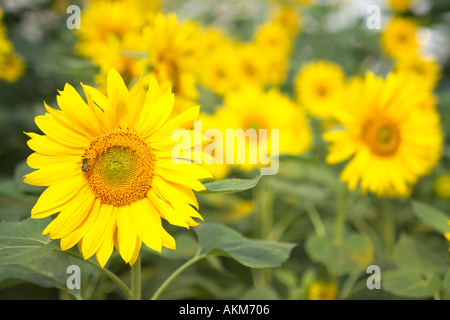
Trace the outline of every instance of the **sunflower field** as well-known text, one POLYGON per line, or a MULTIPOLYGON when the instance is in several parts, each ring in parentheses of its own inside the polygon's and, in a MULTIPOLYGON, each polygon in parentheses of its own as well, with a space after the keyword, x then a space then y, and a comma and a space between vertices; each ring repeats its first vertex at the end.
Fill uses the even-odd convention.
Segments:
MULTIPOLYGON (((173 301, 224 300, 449 300, 450 294, 450 1, 441 0, 0 0, 0 300, 169 300, 173 301)), ((268 315, 271 303, 264 303, 255 312, 268 315)), ((189 314, 188 306, 171 310, 176 314, 189 314)))

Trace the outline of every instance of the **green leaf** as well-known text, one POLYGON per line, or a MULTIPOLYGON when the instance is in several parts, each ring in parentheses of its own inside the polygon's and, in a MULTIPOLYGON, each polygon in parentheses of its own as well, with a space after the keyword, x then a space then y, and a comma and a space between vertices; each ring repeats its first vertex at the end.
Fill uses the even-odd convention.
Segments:
POLYGON ((250 239, 246 238, 237 232, 223 225, 212 223, 203 223, 193 228, 198 236, 200 248, 199 255, 222 255, 230 257, 234 259, 245 266, 253 268, 274 267, 278 267, 289 258, 290 253, 295 244, 283 243, 250 239))
POLYGON ((214 181, 212 182, 204 183, 206 190, 201 191, 197 193, 203 194, 220 193, 232 193, 244 191, 252 188, 256 186, 261 176, 259 175, 252 179, 226 179, 214 181))
POLYGON ((445 213, 435 208, 423 203, 417 201, 413 201, 412 205, 413 211, 418 218, 425 223, 437 231, 443 234, 449 232, 450 232, 450 227, 449 223, 450 219, 445 213))
POLYGON ((372 263, 374 252, 372 245, 367 238, 357 233, 353 233, 346 236, 341 243, 336 243, 333 238, 314 235, 308 238, 306 245, 306 250, 311 259, 314 261, 322 263, 339 275, 344 275, 364 270, 372 263))
POLYGON ((425 275, 416 269, 408 268, 404 268, 402 269, 396 270, 386 275, 382 283, 382 288, 391 293, 399 296, 415 298, 425 298, 431 296, 440 289, 441 281, 439 277, 435 275, 425 275))
POLYGON ((19 279, 27 281, 43 287, 55 287, 66 284, 67 278, 71 275, 67 272, 67 268, 71 265, 76 265, 80 267, 80 275, 82 280, 93 273, 98 271, 96 268, 73 257, 55 252, 50 252, 49 254, 36 260, 32 263, 8 265, 0 265, 0 281, 8 279, 19 279))
POLYGON ((399 268, 411 268, 426 274, 430 274, 438 272, 445 272, 448 268, 446 257, 447 252, 441 252, 411 237, 403 235, 394 249, 393 256, 394 261, 399 268))
POLYGON ((58 245, 58 242, 49 238, 48 235, 42 235, 42 232, 46 226, 51 221, 50 218, 42 219, 33 219, 29 218, 19 222, 0 222, 0 265, 27 263, 42 257, 47 254, 58 245))

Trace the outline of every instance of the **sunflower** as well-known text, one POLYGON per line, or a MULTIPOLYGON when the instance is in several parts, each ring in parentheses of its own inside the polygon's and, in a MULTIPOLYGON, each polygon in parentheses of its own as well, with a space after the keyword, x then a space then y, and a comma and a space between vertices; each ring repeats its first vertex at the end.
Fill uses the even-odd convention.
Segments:
POLYGON ((334 300, 337 298, 338 294, 338 288, 337 283, 333 282, 327 283, 323 281, 319 280, 317 280, 310 284, 308 288, 307 293, 307 299, 310 300, 334 300))
POLYGON ((440 157, 443 138, 440 126, 440 118, 435 108, 423 108, 423 100, 430 96, 425 93, 420 93, 424 90, 419 81, 414 81, 399 74, 391 73, 384 79, 367 72, 365 77, 360 80, 353 81, 346 96, 345 106, 336 113, 340 125, 324 134, 324 139, 329 142, 329 153, 326 158, 327 163, 332 164, 350 159, 339 177, 345 182, 352 191, 360 183, 361 192, 371 192, 381 196, 408 196, 413 186, 420 177, 430 172, 440 157))
POLYGON ((392 10, 398 13, 406 12, 407 11, 411 8, 412 0, 388 0, 387 2, 392 10))
POLYGON ((411 55, 398 60, 395 65, 395 71, 399 73, 405 73, 407 76, 419 78, 423 85, 431 89, 434 89, 438 83, 440 76, 440 68, 438 63, 434 60, 429 59, 425 59, 417 55, 411 55))
POLYGON ((418 51, 419 45, 417 33, 418 25, 414 19, 402 17, 394 17, 389 22, 381 36, 382 46, 385 52, 392 57, 399 58, 411 55, 416 55, 418 51))
POLYGON ((25 65, 22 56, 14 52, 15 53, 5 55, 0 57, 0 80, 4 79, 9 82, 15 82, 24 74, 25 70, 25 65))
POLYGON ((281 23, 269 22, 259 26, 255 31, 253 42, 254 45, 264 58, 259 64, 264 70, 264 74, 261 75, 262 83, 272 86, 279 85, 284 82, 287 73, 289 56, 291 54, 292 46, 292 37, 281 23))
POLYGON ((299 71, 295 79, 295 85, 297 97, 300 103, 311 116, 323 119, 329 119, 336 108, 341 99, 341 96, 345 81, 345 73, 339 65, 330 61, 320 60, 307 63, 299 71))
POLYGON ((435 180, 434 185, 434 190, 437 197, 444 199, 450 199, 450 174, 445 174, 440 176, 435 180))
MULTIPOLYGON (((262 165, 259 161, 256 163, 250 158, 254 155, 260 155, 265 145, 268 156, 275 156, 279 154, 299 154, 309 150, 311 146, 311 133, 308 120, 304 113, 290 98, 283 94, 277 89, 273 88, 267 91, 255 86, 247 86, 226 94, 224 98, 224 105, 217 110, 214 115, 217 124, 222 132, 226 135, 228 129, 236 130, 241 129, 245 132, 252 129, 259 134, 261 129, 267 130, 267 137, 258 136, 253 138, 250 136, 245 146, 246 150, 245 161, 239 167, 244 170, 249 170, 262 165), (271 135, 272 130, 278 130, 279 134, 279 138, 277 142, 271 135)), ((236 164, 244 159, 238 160, 238 156, 236 153, 234 159, 231 159, 229 154, 226 154, 227 161, 236 164)), ((224 149, 228 150, 229 147, 224 140, 224 149)))
POLYGON ((144 25, 145 20, 143 15, 136 6, 132 5, 126 1, 92 1, 82 13, 81 18, 83 27, 75 30, 79 38, 76 48, 79 54, 89 58, 96 57, 97 51, 97 47, 105 45, 109 39, 114 37, 120 39, 126 35, 132 33, 138 33, 144 25))
POLYGON ((92 87, 83 85, 87 104, 72 86, 67 84, 57 97, 60 110, 45 105, 47 114, 35 117, 36 125, 46 134, 26 133, 31 138, 27 143, 34 152, 27 159, 28 165, 37 170, 25 176, 24 181, 29 184, 48 187, 41 195, 31 212, 31 218, 42 218, 59 213, 43 232, 53 239, 61 239, 61 249, 66 250, 77 244, 85 260, 95 254, 98 262, 103 268, 115 247, 126 263, 133 264, 137 259, 142 243, 154 250, 161 251, 162 246, 175 250, 175 240, 163 229, 161 217, 171 224, 187 228, 199 224, 193 218, 203 219, 198 212, 198 203, 192 190, 204 190, 199 179, 210 177, 209 172, 199 165, 184 161, 177 165, 171 158, 171 150, 177 142, 170 141, 174 129, 190 129, 199 112, 199 107, 192 108, 168 121, 173 108, 174 98, 173 93, 161 91, 155 79, 150 82, 148 90, 144 91, 142 77, 129 92, 117 70, 111 69, 107 79, 107 95, 92 87))
POLYGON ((291 6, 286 5, 282 5, 270 11, 270 21, 271 21, 280 25, 289 33, 289 35, 293 36, 297 35, 300 31, 301 25, 301 17, 299 13, 291 6))
POLYGON ((175 111, 180 112, 185 110, 187 106, 193 106, 198 96, 196 85, 198 78, 197 72, 200 59, 202 52, 202 34, 201 30, 195 22, 189 20, 180 22, 176 14, 172 13, 166 16, 161 13, 157 13, 149 18, 149 22, 145 27, 142 34, 144 43, 146 44, 146 50, 149 54, 146 60, 146 64, 162 87, 167 88, 171 88, 174 93, 176 98, 175 105, 175 111))
POLYGON ((14 82, 18 80, 23 74, 25 70, 25 66, 24 61, 22 56, 14 50, 14 46, 7 36, 7 32, 6 28, 3 23, 3 12, 0 7, 0 80, 5 80, 9 82, 14 82))
POLYGON ((268 68, 267 60, 264 55, 261 54, 261 50, 259 46, 252 42, 253 43, 241 43, 235 46, 235 56, 232 58, 235 59, 236 69, 236 77, 244 87, 246 85, 253 86, 259 86, 263 87, 266 83, 267 74, 268 68))
POLYGON ((204 63, 202 67, 201 79, 201 83, 222 97, 227 92, 235 88, 236 84, 235 76, 236 70, 236 65, 234 60, 228 58, 233 56, 234 50, 229 46, 223 46, 222 50, 217 50, 212 52, 204 59, 204 63))

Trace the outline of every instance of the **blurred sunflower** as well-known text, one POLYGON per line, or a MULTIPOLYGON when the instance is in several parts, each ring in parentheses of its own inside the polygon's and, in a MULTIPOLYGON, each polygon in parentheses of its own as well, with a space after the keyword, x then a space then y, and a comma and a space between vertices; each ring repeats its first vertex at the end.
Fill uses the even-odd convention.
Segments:
POLYGON ((177 113, 195 105, 195 101, 198 97, 198 93, 195 85, 198 80, 198 76, 197 72, 200 59, 203 52, 202 37, 202 32, 198 25, 192 21, 180 22, 175 14, 170 14, 166 16, 161 13, 158 13, 149 18, 149 22, 145 27, 143 33, 143 40, 146 45, 146 50, 149 54, 146 63, 151 71, 151 75, 155 77, 160 84, 162 88, 171 88, 175 95, 175 112, 177 113))
POLYGON ((409 77, 415 77, 419 79, 427 88, 434 89, 439 81, 440 75, 440 66, 435 60, 425 59, 417 55, 411 55, 398 60, 395 65, 395 71, 399 73, 403 73, 409 77))
POLYGON ((145 21, 144 17, 137 7, 125 1, 91 1, 88 5, 82 12, 81 19, 84 27, 74 30, 80 39, 75 48, 79 54, 88 58, 96 58, 98 47, 107 46, 110 38, 122 39, 126 35, 132 33, 139 33, 144 25, 145 21))
POLYGON ((282 25, 275 23, 268 23, 260 26, 256 29, 254 37, 254 42, 265 54, 265 59, 276 59, 276 57, 286 57, 290 54, 292 45, 292 41, 290 36, 288 32, 282 25))
POLYGON ((45 105, 47 114, 35 118, 36 124, 46 134, 26 133, 31 138, 27 143, 34 152, 27 160, 29 166, 37 170, 25 176, 24 181, 30 185, 49 186, 41 195, 31 212, 32 218, 42 218, 59 213, 43 232, 53 239, 61 239, 61 249, 66 250, 77 244, 85 260, 95 254, 98 262, 103 267, 116 247, 125 262, 132 264, 136 261, 142 243, 159 252, 163 246, 175 250, 175 240, 163 229, 161 217, 174 225, 188 227, 198 224, 193 217, 202 219, 198 211, 198 203, 192 190, 205 189, 198 179, 210 177, 210 173, 197 164, 186 162, 176 165, 171 158, 171 151, 177 142, 171 140, 172 131, 179 128, 190 129, 199 112, 199 107, 194 107, 172 119, 168 120, 173 108, 174 98, 172 93, 160 89, 155 79, 151 80, 147 93, 143 87, 142 78, 129 92, 118 72, 112 69, 107 76, 107 96, 94 88, 83 85, 87 103, 80 96, 73 87, 67 84, 56 98, 61 111, 45 105))
POLYGON ((334 300, 337 298, 338 292, 338 287, 336 283, 334 282, 327 283, 320 280, 317 280, 310 284, 308 288, 307 293, 307 299, 310 300, 334 300))
POLYGON ((212 175, 214 179, 219 180, 226 178, 230 171, 230 166, 226 163, 225 152, 223 152, 223 140, 220 140, 220 135, 219 137, 213 136, 214 131, 210 132, 209 129, 215 129, 219 131, 223 138, 225 132, 222 127, 221 121, 217 117, 212 114, 200 113, 198 121, 201 121, 203 133, 205 137, 209 142, 205 144, 204 148, 205 154, 206 152, 207 148, 212 150, 211 154, 212 158, 209 164, 204 161, 203 165, 212 175), (218 142, 216 143, 215 139, 218 139, 218 142))
POLYGON ((130 33, 124 35, 122 39, 119 39, 114 37, 110 38, 108 42, 98 46, 96 56, 90 59, 99 67, 100 71, 95 77, 95 81, 102 92, 106 92, 106 81, 109 70, 113 68, 117 70, 127 84, 131 83, 137 79, 145 69, 145 62, 142 55, 146 55, 144 42, 142 40, 142 36, 138 33, 130 33))
POLYGON ((446 199, 450 199, 450 174, 445 174, 440 176, 435 180, 434 185, 434 190, 436 194, 439 198, 446 199))
POLYGON ((345 81, 345 74, 340 66, 335 63, 323 60, 309 62, 301 68, 295 78, 295 86, 297 98, 300 103, 310 115, 318 118, 325 119, 330 118, 341 102, 341 97, 345 81))
POLYGON ((412 0, 387 0, 388 4, 392 10, 398 13, 402 13, 407 11, 411 8, 412 0))
POLYGON ((25 69, 25 65, 22 56, 15 52, 13 53, 0 56, 0 78, 9 82, 16 82, 24 73, 25 69))
POLYGON ((7 37, 7 32, 6 28, 3 23, 3 12, 0 7, 0 80, 5 80, 9 82, 15 82, 23 75, 25 68, 24 60, 21 55, 14 51, 14 47, 10 40, 7 37))
POLYGON ((417 36, 418 24, 414 19, 397 16, 391 19, 381 36, 382 46, 385 52, 392 57, 399 58, 412 55, 416 55, 419 47, 418 38, 417 36))
POLYGON ((266 83, 267 67, 267 59, 261 53, 260 48, 253 43, 241 43, 236 46, 234 59, 236 64, 236 79, 239 79, 240 86, 259 86, 263 87, 266 83))
POLYGON ((202 67, 201 78, 201 83, 219 95, 223 96, 227 92, 234 89, 236 86, 236 65, 234 59, 229 59, 234 55, 234 50, 228 46, 223 46, 221 50, 212 51, 210 54, 205 57, 202 67))
POLYGON ((286 5, 282 5, 270 11, 270 16, 269 21, 270 21, 283 27, 287 31, 290 36, 295 36, 300 32, 301 22, 301 17, 299 13, 291 6, 286 5))
POLYGON ((362 192, 372 192, 379 196, 408 196, 411 191, 411 187, 417 182, 418 178, 430 172, 440 157, 443 138, 440 126, 440 118, 435 108, 423 109, 423 100, 429 95, 420 93, 424 91, 419 81, 414 81, 401 75, 390 73, 385 80, 368 72, 361 81, 353 81, 346 95, 345 106, 336 113, 340 126, 324 134, 324 139, 330 143, 326 163, 333 164, 350 159, 340 176, 341 180, 347 183, 350 190, 355 189, 359 182, 362 192))
MULTIPOLYGON (((260 129, 267 129, 267 136, 262 138, 258 136, 253 139, 250 135, 245 145, 246 151, 246 156, 245 161, 239 160, 236 153, 234 158, 230 158, 230 154, 226 154, 226 160, 237 165, 239 161, 244 163, 238 166, 244 170, 249 170, 262 165, 257 158, 256 162, 251 157, 255 155, 259 155, 263 147, 261 146, 267 146, 267 156, 274 156, 280 154, 299 154, 309 150, 312 142, 310 127, 307 118, 300 108, 296 105, 286 96, 276 89, 272 89, 265 91, 259 87, 247 86, 226 94, 224 101, 224 105, 215 112, 214 117, 217 119, 215 123, 222 132, 224 137, 227 129, 241 129, 245 132, 250 129, 254 129, 258 134, 260 129), (271 129, 275 129, 279 131, 279 141, 273 141, 271 134, 271 129)), ((224 149, 228 150, 229 147, 224 140, 224 149)))

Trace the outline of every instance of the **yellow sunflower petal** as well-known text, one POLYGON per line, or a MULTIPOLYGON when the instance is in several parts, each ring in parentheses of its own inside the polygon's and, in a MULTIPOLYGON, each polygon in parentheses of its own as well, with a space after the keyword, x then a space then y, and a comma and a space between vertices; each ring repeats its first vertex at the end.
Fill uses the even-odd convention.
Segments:
POLYGON ((161 253, 162 241, 160 233, 160 229, 162 228, 159 214, 156 212, 155 208, 151 206, 148 199, 144 199, 136 202, 132 205, 130 213, 133 225, 137 231, 140 239, 150 248, 161 253))
POLYGON ((126 205, 118 208, 117 223, 117 232, 116 230, 117 237, 117 241, 116 245, 121 256, 127 264, 131 259, 135 250, 137 234, 132 222, 131 216, 132 214, 130 205, 126 205))
POLYGON ((42 218, 50 215, 60 211, 62 206, 74 198, 82 189, 85 185, 84 179, 80 176, 75 176, 75 177, 61 181, 50 186, 42 193, 34 207, 32 208, 31 213, 32 218, 42 218))

